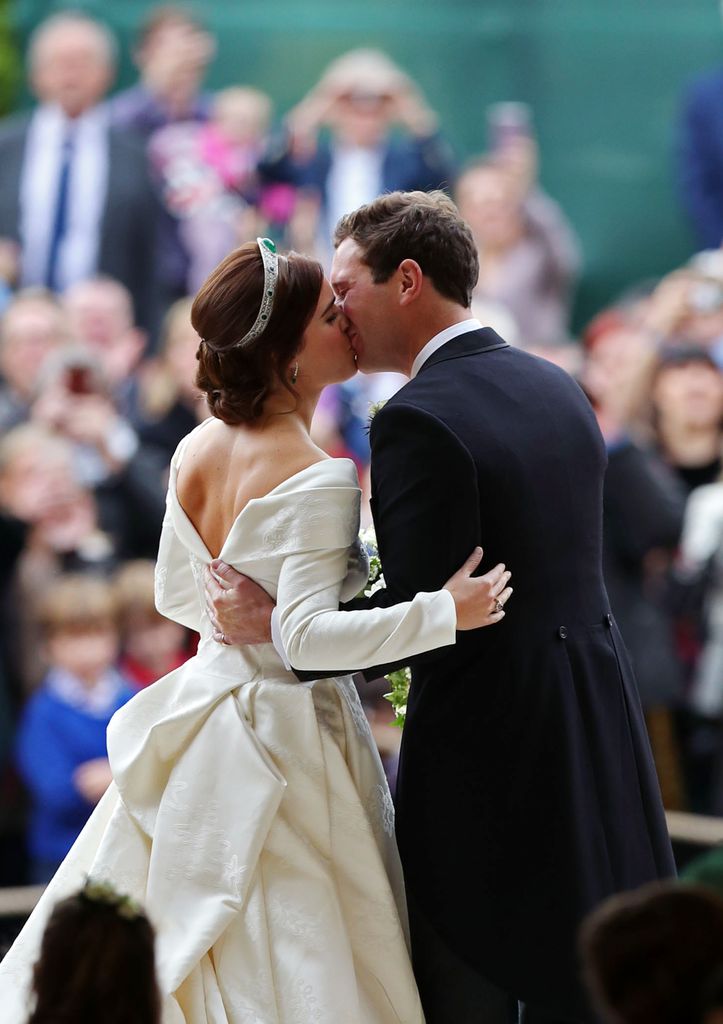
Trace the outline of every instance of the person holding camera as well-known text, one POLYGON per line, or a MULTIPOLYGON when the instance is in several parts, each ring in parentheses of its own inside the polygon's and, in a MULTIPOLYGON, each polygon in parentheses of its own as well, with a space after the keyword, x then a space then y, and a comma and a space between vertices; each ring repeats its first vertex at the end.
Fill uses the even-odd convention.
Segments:
MULTIPOLYGON (((346 53, 330 64, 318 83, 287 116, 284 136, 271 146, 259 169, 263 179, 295 185, 302 195, 299 213, 306 218, 305 238, 291 241, 298 247, 309 251, 309 233, 315 249, 330 263, 332 253, 328 244, 339 217, 385 192, 425 190, 451 186, 454 168, 451 150, 439 132, 437 115, 428 105, 417 85, 381 51, 360 49, 346 53), (401 137, 392 137, 394 126, 402 129, 401 137), (314 207, 318 207, 318 220, 314 226, 314 207)), ((299 226, 292 221, 291 233, 299 226)))
POLYGON ((72 442, 74 468, 80 483, 92 489, 97 502, 102 526, 111 536, 121 557, 153 557, 157 546, 165 506, 162 476, 164 466, 157 456, 142 444, 130 423, 119 411, 100 363, 85 347, 67 347, 48 363, 38 397, 32 406, 31 419, 72 442))

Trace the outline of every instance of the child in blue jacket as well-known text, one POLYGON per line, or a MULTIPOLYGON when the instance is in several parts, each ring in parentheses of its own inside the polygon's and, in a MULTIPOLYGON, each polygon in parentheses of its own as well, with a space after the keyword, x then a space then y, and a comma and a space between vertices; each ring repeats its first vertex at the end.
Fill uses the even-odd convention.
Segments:
POLYGON ((28 838, 31 880, 36 883, 46 883, 58 868, 112 779, 106 748, 106 728, 112 716, 135 692, 115 667, 119 651, 118 605, 112 586, 102 579, 79 575, 67 575, 51 582, 39 609, 48 672, 42 684, 28 702, 22 714, 16 748, 18 768, 30 796, 31 808, 28 838))

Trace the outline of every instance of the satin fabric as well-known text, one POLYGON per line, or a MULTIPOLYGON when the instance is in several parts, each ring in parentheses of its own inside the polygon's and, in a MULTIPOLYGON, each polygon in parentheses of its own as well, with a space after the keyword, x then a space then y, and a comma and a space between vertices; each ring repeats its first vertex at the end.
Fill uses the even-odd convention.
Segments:
MULTIPOLYGON (((376 748, 350 675, 303 684, 285 668, 272 645, 238 649, 217 644, 203 607, 201 569, 211 557, 177 500, 174 482, 185 441, 174 458, 156 579, 159 610, 201 632, 197 656, 138 694, 111 720, 107 746, 115 779, 0 968, 0 999, 6 1024, 21 1024, 27 1017, 29 978, 47 916, 57 900, 80 887, 86 874, 107 880, 143 903, 157 931, 157 958, 165 1024, 417 1024, 423 1017, 409 959, 403 883, 395 841, 393 807, 376 748)), ((285 644, 313 664, 372 665, 380 651, 397 657, 454 641, 455 605, 446 590, 377 612, 339 612, 339 603, 352 597, 366 581, 367 563, 357 539, 360 491, 352 462, 331 459, 309 467, 242 511, 222 548, 222 557, 263 584, 278 600, 285 644)))

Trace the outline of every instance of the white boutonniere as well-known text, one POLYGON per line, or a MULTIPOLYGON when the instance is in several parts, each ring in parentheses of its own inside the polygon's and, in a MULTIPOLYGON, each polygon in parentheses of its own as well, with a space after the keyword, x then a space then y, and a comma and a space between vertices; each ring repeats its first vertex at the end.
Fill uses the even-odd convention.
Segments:
POLYGON ((369 416, 367 426, 367 433, 371 427, 372 421, 377 414, 386 404, 387 400, 386 399, 376 402, 369 402, 369 416))

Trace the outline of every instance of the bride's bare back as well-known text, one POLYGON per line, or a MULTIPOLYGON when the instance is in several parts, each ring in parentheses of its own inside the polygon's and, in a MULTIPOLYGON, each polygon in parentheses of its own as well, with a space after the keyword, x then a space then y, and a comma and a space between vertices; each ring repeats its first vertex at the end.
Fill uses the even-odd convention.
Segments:
POLYGON ((209 552, 216 558, 233 523, 250 500, 262 497, 293 475, 329 456, 316 446, 295 420, 278 417, 272 426, 261 427, 231 426, 212 418, 188 442, 177 478, 177 498, 209 552))

